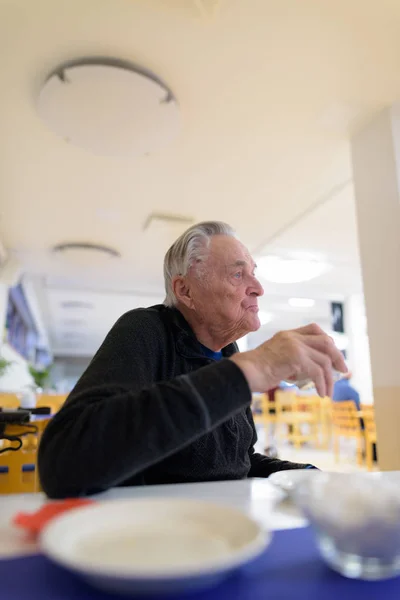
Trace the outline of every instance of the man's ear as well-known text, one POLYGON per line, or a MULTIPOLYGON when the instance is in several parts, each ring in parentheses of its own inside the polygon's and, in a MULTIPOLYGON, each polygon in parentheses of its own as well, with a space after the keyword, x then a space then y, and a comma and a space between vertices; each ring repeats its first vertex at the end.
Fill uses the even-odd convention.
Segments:
POLYGON ((176 299, 183 304, 189 308, 193 308, 193 303, 190 286, 188 281, 186 277, 180 276, 175 276, 172 281, 172 286, 176 299))

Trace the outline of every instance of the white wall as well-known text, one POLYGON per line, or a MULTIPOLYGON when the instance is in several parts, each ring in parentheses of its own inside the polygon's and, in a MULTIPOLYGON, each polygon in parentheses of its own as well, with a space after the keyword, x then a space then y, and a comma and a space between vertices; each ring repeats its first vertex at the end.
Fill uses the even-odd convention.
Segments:
POLYGON ((237 344, 240 352, 244 352, 251 348, 249 348, 249 336, 247 335, 237 340, 237 344))
POLYGON ((0 378, 0 390, 10 392, 19 392, 23 391, 30 385, 34 383, 28 369, 27 361, 22 357, 12 348, 7 343, 3 343, 1 347, 1 356, 7 360, 13 363, 9 368, 3 377, 0 378))
POLYGON ((51 373, 51 381, 59 393, 69 393, 90 363, 91 357, 78 357, 67 356, 61 357, 55 357, 51 373))
POLYGON ((373 388, 371 367, 369 341, 367 327, 365 304, 363 295, 358 294, 349 297, 346 301, 345 306, 345 326, 349 342, 347 351, 349 368, 352 372, 352 384, 359 392, 362 403, 369 404, 373 404, 373 388))
POLYGON ((13 363, 9 368, 3 377, 0 378, 0 391, 19 392, 24 390, 25 386, 34 383, 28 371, 26 360, 22 357, 13 349, 9 345, 3 341, 6 313, 8 294, 8 287, 5 283, 0 283, 0 355, 5 359, 13 363))
POLYGON ((34 384, 33 379, 29 373, 28 368, 28 363, 23 357, 4 341, 4 336, 6 316, 8 293, 9 286, 5 283, 0 283, 0 356, 9 361, 12 361, 12 364, 0 380, 0 391, 17 392, 24 391, 28 386, 34 384))

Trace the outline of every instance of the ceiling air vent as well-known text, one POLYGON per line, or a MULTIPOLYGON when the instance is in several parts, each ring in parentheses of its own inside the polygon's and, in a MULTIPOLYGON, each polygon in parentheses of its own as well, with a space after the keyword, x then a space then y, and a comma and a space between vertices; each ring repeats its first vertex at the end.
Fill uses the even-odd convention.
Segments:
POLYGON ((214 16, 216 12, 218 5, 220 5, 221 0, 193 0, 196 7, 202 16, 214 16))
POLYGON ((145 222, 143 228, 146 242, 150 248, 162 248, 164 252, 180 235, 194 223, 194 218, 189 216, 168 214, 169 213, 152 213, 145 222))
POLYGON ((82 301, 65 301, 61 302, 61 307, 65 309, 93 309, 94 306, 91 303, 82 301))
POLYGON ((170 13, 174 13, 184 17, 199 19, 209 20, 217 15, 219 9, 223 3, 223 0, 167 0, 152 0, 159 10, 166 11, 170 13))
POLYGON ((161 226, 166 227, 183 227, 187 228, 194 223, 193 217, 191 217, 180 215, 176 215, 165 213, 152 213, 146 220, 143 228, 145 231, 153 227, 161 226))

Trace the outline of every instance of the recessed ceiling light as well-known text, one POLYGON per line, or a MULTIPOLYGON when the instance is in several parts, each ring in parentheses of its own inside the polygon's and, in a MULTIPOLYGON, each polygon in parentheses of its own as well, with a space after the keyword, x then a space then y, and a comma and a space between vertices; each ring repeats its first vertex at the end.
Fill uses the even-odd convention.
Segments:
POLYGON ((264 325, 272 321, 273 320, 273 316, 272 314, 261 310, 261 311, 258 312, 258 315, 261 325, 264 325))
POLYGON ((291 298, 288 300, 288 304, 293 307, 298 308, 310 308, 314 306, 315 304, 315 300, 308 298, 291 298))
POLYGON ((266 280, 275 283, 297 283, 311 280, 321 275, 329 270, 330 266, 323 262, 310 260, 288 259, 276 256, 271 255, 262 257, 257 260, 259 275, 266 280))

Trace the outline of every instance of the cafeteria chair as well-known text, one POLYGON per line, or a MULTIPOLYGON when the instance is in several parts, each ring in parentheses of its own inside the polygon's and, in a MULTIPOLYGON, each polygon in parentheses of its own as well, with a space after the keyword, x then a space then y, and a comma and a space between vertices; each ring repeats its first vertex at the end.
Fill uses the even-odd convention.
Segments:
POLYGON ((15 409, 19 408, 20 404, 20 399, 17 394, 13 393, 6 393, 0 392, 0 407, 2 408, 11 409, 15 409))
POLYGON ((51 409, 51 414, 55 414, 60 410, 64 403, 67 397, 65 394, 60 395, 54 394, 41 394, 37 396, 36 408, 47 407, 51 409))
POLYGON ((369 472, 373 470, 374 462, 374 446, 376 449, 377 438, 375 418, 375 413, 374 406, 372 405, 361 404, 361 412, 360 416, 362 417, 364 424, 365 450, 366 466, 369 472))
POLYGON ((320 399, 320 417, 321 439, 321 445, 322 449, 327 450, 331 448, 332 436, 332 401, 330 397, 325 397, 320 399))
POLYGON ((0 494, 34 493, 41 490, 38 476, 37 461, 38 435, 38 430, 36 426, 29 423, 25 424, 7 424, 0 436, 0 494))
POLYGON ((334 455, 337 462, 340 460, 340 443, 341 439, 351 440, 355 440, 356 444, 356 457, 358 466, 362 466, 363 462, 364 436, 359 415, 356 404, 352 400, 337 402, 332 401, 332 421, 333 443, 334 455))
POLYGON ((262 394, 253 394, 252 396, 251 409, 253 417, 254 423, 257 424, 262 424, 263 420, 263 411, 262 394))
POLYGON ((268 393, 254 395, 253 398, 252 407, 253 419, 256 425, 260 425, 263 427, 265 434, 266 446, 266 450, 274 449, 275 454, 276 452, 275 446, 276 420, 276 405, 275 400, 270 401, 268 393))
POLYGON ((275 408, 275 401, 270 401, 267 393, 261 394, 253 395, 252 410, 254 422, 257 424, 260 424, 266 427, 271 424, 274 424, 276 421, 275 408))
POLYGON ((320 411, 320 399, 316 396, 298 396, 296 392, 280 391, 278 390, 275 395, 276 411, 276 421, 278 428, 280 439, 294 444, 295 448, 300 449, 302 444, 306 443, 310 443, 318 447, 320 446, 319 437, 320 411))

